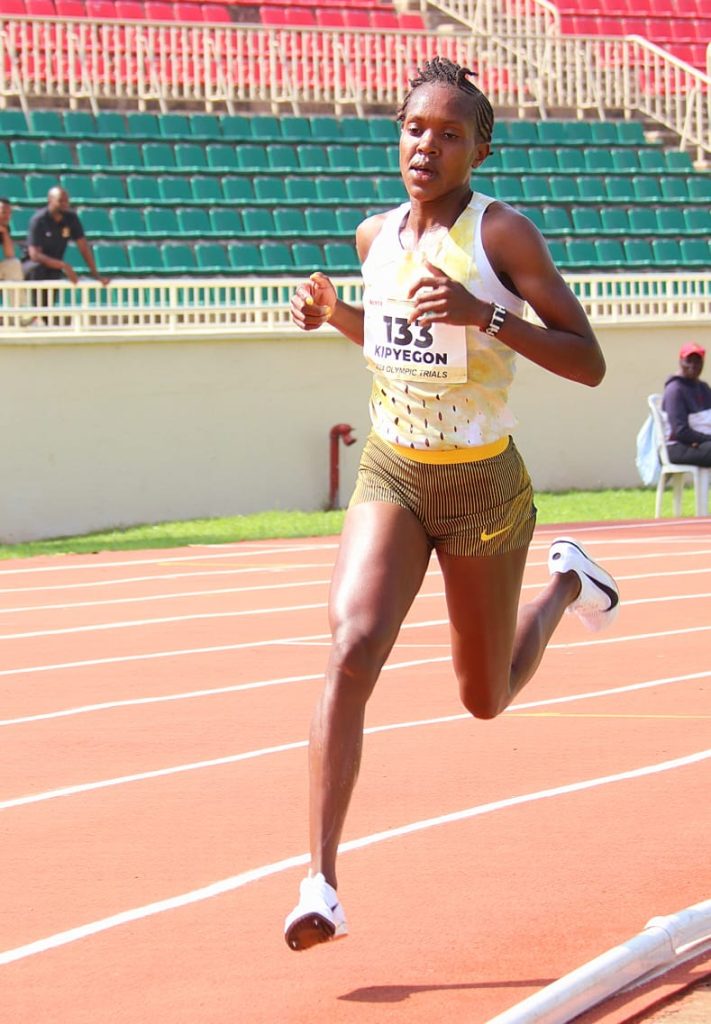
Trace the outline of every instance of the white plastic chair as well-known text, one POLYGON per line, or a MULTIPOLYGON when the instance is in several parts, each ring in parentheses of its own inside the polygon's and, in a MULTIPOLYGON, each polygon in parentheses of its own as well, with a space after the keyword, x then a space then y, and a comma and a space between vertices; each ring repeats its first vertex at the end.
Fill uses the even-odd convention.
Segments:
POLYGON ((655 518, 660 518, 661 514, 663 495, 667 479, 671 479, 673 491, 673 513, 677 518, 681 515, 682 493, 686 475, 692 476, 695 492, 695 515, 704 516, 708 514, 709 482, 711 478, 711 468, 671 462, 668 454, 661 394, 653 394, 648 397, 648 404, 653 418, 656 443, 661 464, 659 480, 656 493, 655 518))

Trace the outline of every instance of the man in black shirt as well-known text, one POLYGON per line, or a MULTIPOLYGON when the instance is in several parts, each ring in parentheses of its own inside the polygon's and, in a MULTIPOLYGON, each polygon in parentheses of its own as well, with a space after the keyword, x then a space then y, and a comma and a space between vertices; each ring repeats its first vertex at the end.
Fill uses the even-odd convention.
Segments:
POLYGON ((22 266, 24 278, 31 281, 60 280, 65 276, 73 283, 77 283, 78 275, 75 269, 63 259, 69 240, 74 240, 93 277, 103 285, 107 285, 110 279, 101 275, 97 269, 91 248, 86 238, 78 216, 71 210, 68 193, 58 185, 49 190, 47 207, 34 214, 28 226, 27 241, 22 254, 22 266))

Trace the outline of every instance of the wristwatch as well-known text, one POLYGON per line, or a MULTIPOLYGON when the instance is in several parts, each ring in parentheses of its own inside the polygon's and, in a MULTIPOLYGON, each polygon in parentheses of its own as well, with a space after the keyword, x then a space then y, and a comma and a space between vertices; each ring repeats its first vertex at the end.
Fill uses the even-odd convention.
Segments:
POLYGON ((493 312, 489 323, 484 332, 489 335, 495 337, 498 333, 505 320, 507 313, 506 308, 496 303, 493 303, 493 312))

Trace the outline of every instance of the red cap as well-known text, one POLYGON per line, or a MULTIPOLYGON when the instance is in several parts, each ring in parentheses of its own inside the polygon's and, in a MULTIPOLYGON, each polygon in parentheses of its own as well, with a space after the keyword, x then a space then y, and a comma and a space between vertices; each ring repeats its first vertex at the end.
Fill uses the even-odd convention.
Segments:
POLYGON ((704 348, 700 345, 696 343, 691 342, 683 345, 679 352, 679 358, 684 359, 694 354, 698 355, 702 358, 704 358, 706 353, 704 348))

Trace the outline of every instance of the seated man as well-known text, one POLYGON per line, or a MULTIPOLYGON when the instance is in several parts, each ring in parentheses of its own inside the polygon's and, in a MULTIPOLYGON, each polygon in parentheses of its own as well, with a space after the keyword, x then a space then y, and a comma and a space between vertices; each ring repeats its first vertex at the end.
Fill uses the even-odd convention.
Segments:
POLYGON ((680 372, 669 377, 665 383, 662 406, 667 416, 669 427, 667 448, 670 459, 675 463, 702 466, 711 466, 711 386, 699 379, 704 365, 705 349, 696 343, 687 343, 681 347, 679 354, 680 372))
POLYGON ((91 248, 85 236, 79 217, 70 208, 70 200, 67 192, 58 185, 49 190, 47 207, 35 213, 29 223, 27 241, 22 256, 22 268, 25 279, 31 281, 60 280, 66 276, 73 284, 78 282, 78 273, 63 257, 70 240, 74 240, 93 277, 105 286, 110 279, 101 275, 97 268, 91 248))
POLYGON ((0 198, 0 245, 1 249, 0 264, 0 281, 23 281, 22 267, 20 261, 15 254, 15 249, 10 229, 10 223, 12 208, 10 201, 6 198, 0 198))

